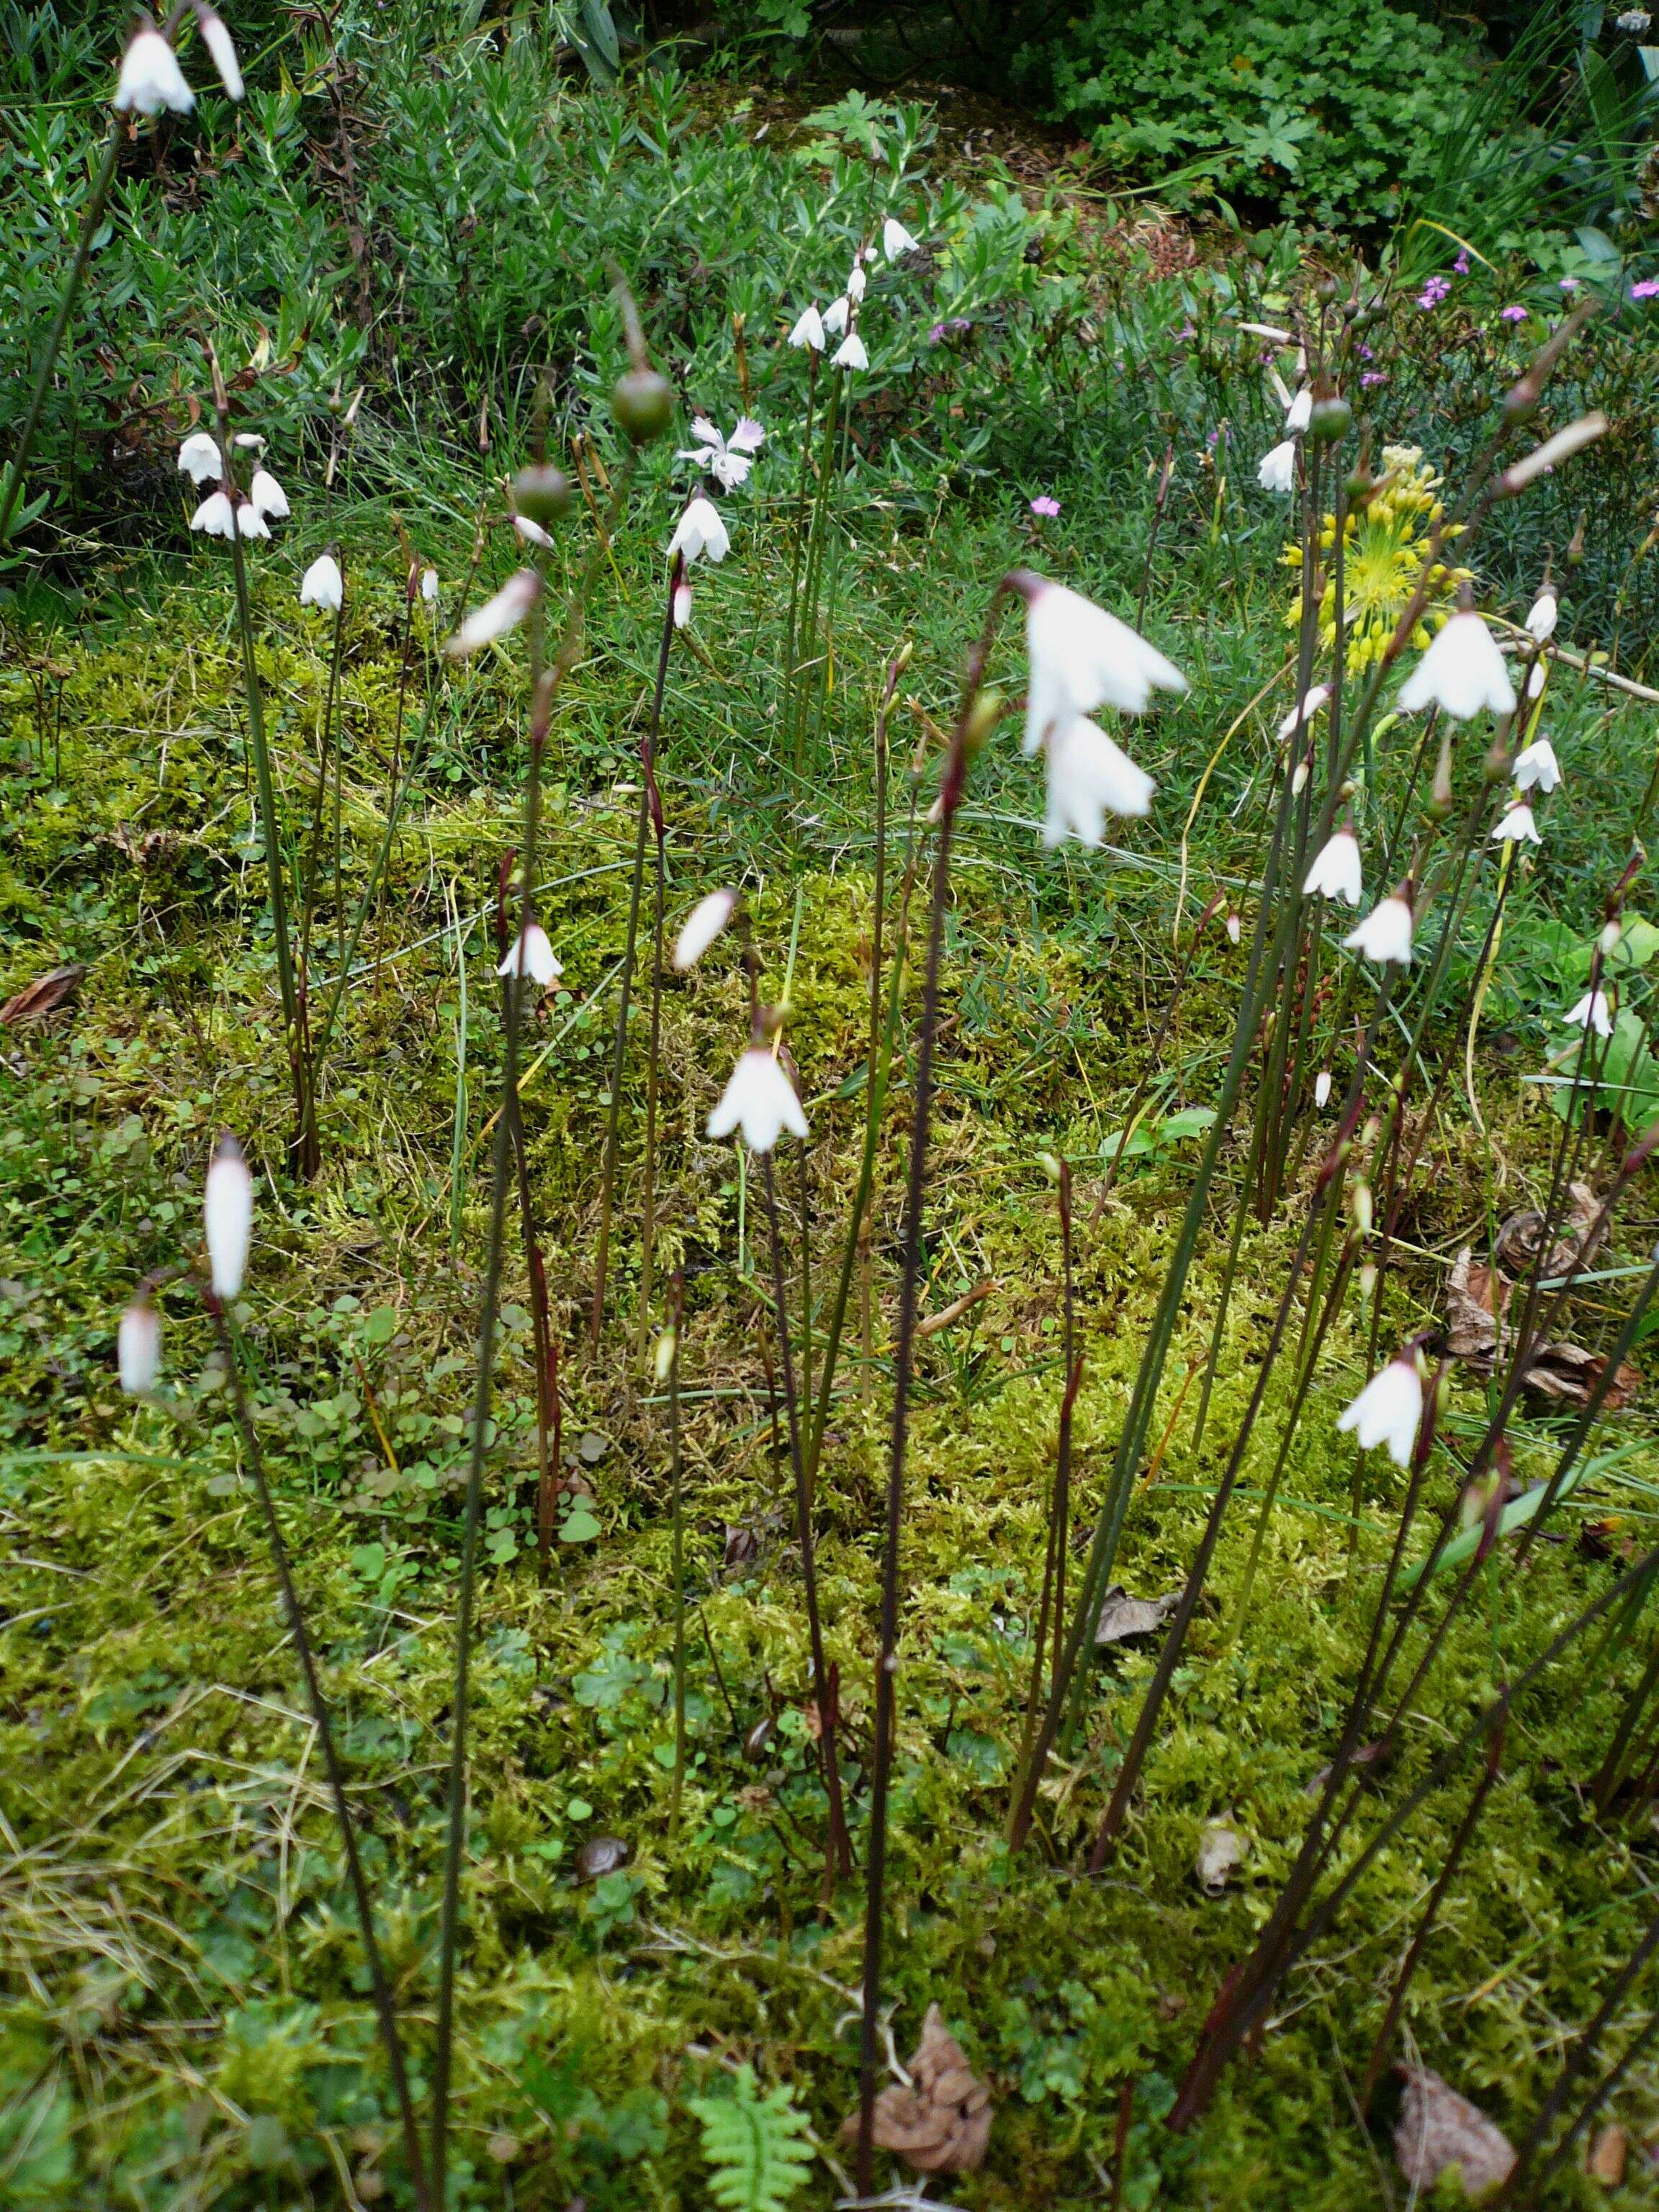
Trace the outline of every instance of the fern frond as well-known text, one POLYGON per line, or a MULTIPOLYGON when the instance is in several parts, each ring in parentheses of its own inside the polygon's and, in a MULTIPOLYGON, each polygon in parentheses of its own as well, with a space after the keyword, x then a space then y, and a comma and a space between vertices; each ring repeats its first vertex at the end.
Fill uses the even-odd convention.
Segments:
POLYGON ((752 2068, 744 2064, 733 2078, 732 2094, 688 2100, 688 2107, 702 2125, 703 2154, 711 2169, 710 2194, 722 2212, 784 2212, 805 2184, 812 2154, 803 2137, 807 2118, 795 2104, 793 2087, 785 2083, 760 2094, 752 2068))

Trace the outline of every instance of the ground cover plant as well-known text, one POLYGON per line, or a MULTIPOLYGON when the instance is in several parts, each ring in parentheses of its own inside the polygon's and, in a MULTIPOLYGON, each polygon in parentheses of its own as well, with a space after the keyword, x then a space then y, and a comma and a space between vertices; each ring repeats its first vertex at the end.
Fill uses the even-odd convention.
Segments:
MULTIPOLYGON (((1194 230, 1054 166, 1039 178, 945 156, 923 103, 805 96, 608 44, 608 11, 213 15, 143 27, 121 53, 50 9, 14 18, 3 456, 5 1236, 0 1454, 0 2202, 21 2206, 1638 2203, 1656 2201, 1654 1809, 1658 1776, 1651 1012, 1658 289, 1638 222, 1507 238, 1403 210, 1390 231, 1194 230)), ((1592 47, 1620 86, 1642 30, 1608 21, 1592 47)))

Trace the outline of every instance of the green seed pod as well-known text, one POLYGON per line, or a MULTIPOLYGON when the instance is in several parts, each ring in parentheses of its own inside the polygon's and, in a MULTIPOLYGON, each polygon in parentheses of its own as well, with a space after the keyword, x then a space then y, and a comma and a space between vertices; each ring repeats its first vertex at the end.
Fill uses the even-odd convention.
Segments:
POLYGON ((672 423, 673 407, 672 388, 660 374, 649 369, 631 369, 617 380, 612 393, 613 415, 623 433, 636 446, 651 442, 666 434, 672 423))
POLYGON ((1315 287, 1315 295, 1321 306, 1330 306, 1337 298, 1338 286, 1333 278, 1327 276, 1320 280, 1315 287))
POLYGON ((1452 758, 1449 732, 1443 730, 1426 811, 1433 821, 1443 820, 1450 812, 1453 802, 1452 758))
POLYGON ((532 465, 520 471, 514 483, 514 500, 518 513, 544 528, 569 512, 572 502, 571 488, 562 471, 550 465, 532 465))
POLYGON ((1352 412, 1350 404, 1340 396, 1315 400, 1311 411, 1308 435, 1316 443, 1334 443, 1346 437, 1352 428, 1352 412))
POLYGON ((965 735, 965 750, 971 759, 989 738, 1007 703, 1000 691, 988 688, 980 691, 975 696, 969 712, 965 735))

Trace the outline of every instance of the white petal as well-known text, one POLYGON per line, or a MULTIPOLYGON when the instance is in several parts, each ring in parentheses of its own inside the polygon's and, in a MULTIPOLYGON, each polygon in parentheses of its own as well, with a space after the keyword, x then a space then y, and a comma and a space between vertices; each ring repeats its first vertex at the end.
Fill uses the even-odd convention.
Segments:
POLYGON ((849 301, 844 294, 836 299, 823 313, 821 319, 823 329, 828 335, 838 335, 847 328, 849 313, 849 301))
POLYGON ((883 250, 889 262, 898 260, 903 254, 918 250, 918 241, 899 221, 890 216, 884 223, 882 236, 883 250))
POLYGON ((136 1298, 125 1310, 118 1323, 117 1346, 118 1368, 122 1391, 130 1395, 143 1395, 153 1389, 159 1371, 161 1338, 160 1316, 147 1297, 136 1298))
POLYGON ((1401 711, 1413 713, 1436 702, 1454 719, 1468 720, 1486 708, 1498 716, 1512 713, 1516 705, 1514 690, 1499 649, 1480 616, 1471 610, 1455 613, 1433 639, 1401 690, 1398 704, 1401 711))
POLYGON ((709 1136, 725 1138, 740 1127, 746 1144, 757 1153, 770 1152, 784 1129, 804 1139, 809 1129, 792 1084, 769 1049, 752 1046, 741 1055, 722 1097, 708 1120, 709 1136))
POLYGON ((1350 830, 1339 829, 1317 854, 1303 884, 1304 896, 1322 895, 1328 898, 1340 898, 1357 908, 1362 895, 1363 885, 1361 857, 1358 842, 1350 830))
POLYGON ((675 969, 684 971, 696 964, 727 926, 737 903, 737 892, 724 887, 708 895, 694 908, 680 929, 673 949, 672 960, 675 969))
POLYGON ((513 519, 514 530, 522 540, 532 545, 542 548, 550 548, 553 542, 550 534, 543 526, 526 516, 515 514, 513 519))
POLYGON ((240 1291, 246 1269, 252 1216, 252 1181, 244 1155, 234 1136, 226 1133, 222 1138, 208 1171, 204 1195, 204 1227, 213 1293, 222 1301, 235 1297, 240 1291))
POLYGON ((1312 408, 1312 394, 1310 387, 1304 385, 1291 402, 1286 415, 1285 427, 1288 433, 1294 434, 1304 432, 1310 425, 1312 408))
POLYGON ((1027 594, 1027 646, 1030 675, 1024 750, 1034 756, 1052 726, 1106 704, 1128 713, 1143 713, 1155 688, 1184 693, 1188 685, 1177 669, 1128 625, 1068 588, 1045 581, 1027 594))
POLYGON ((535 571, 526 569, 516 572, 494 597, 469 617, 448 642, 447 651, 453 658, 466 656, 516 628, 532 606, 542 587, 535 571))
POLYGON ((817 352, 823 352, 826 341, 825 324, 816 306, 812 304, 805 309, 793 327, 789 334, 788 343, 794 347, 807 347, 817 352))
POLYGON ((1395 1465, 1402 1468, 1409 1464, 1423 1412, 1423 1388, 1414 1361, 1397 1357, 1377 1373, 1340 1417, 1337 1425, 1340 1431, 1355 1432, 1362 1449, 1385 1444, 1395 1465))
POLYGON ((543 989, 549 988, 562 972, 562 963, 558 961, 544 929, 533 921, 516 939, 497 968, 498 977, 531 979, 543 989))
POLYGON ((1536 599, 1526 619, 1525 628, 1535 641, 1540 643, 1548 640, 1554 633, 1559 617, 1559 599, 1553 589, 1546 589, 1536 599))
POLYGON ((228 496, 224 491, 215 492, 201 503, 191 515, 189 526, 193 531, 228 539, 233 536, 235 526, 234 514, 228 496))
POLYGON ((245 86, 234 45, 224 21, 212 10, 204 11, 198 18, 199 31, 227 94, 232 100, 240 102, 244 98, 245 86))
POLYGON ((440 580, 436 569, 428 567, 422 573, 420 589, 422 599, 428 605, 435 605, 439 595, 440 580))
POLYGON ((1328 1103, 1332 1091, 1332 1076, 1328 1071, 1321 1071, 1316 1078, 1315 1086, 1315 1100, 1316 1108, 1322 1109, 1328 1103))
POLYGON ((727 442, 728 451, 753 453, 758 451, 764 440, 765 430, 757 418, 745 415, 739 417, 727 442))
POLYGON ((260 516, 283 520, 290 514, 289 502, 279 483, 270 471, 260 469, 256 471, 249 486, 248 499, 260 516))
POLYGON ((325 552, 307 568, 301 581, 299 596, 301 605, 313 605, 330 611, 338 611, 342 606, 343 589, 343 576, 337 562, 332 555, 325 552))
POLYGON ((1392 894, 1382 901, 1343 941, 1345 946, 1380 964, 1409 964, 1412 957, 1413 918, 1411 907, 1401 897, 1392 894))
POLYGON ((1586 994, 1562 1017, 1565 1023, 1583 1029, 1594 1028, 1604 1038, 1611 1036, 1613 1026, 1609 1000, 1603 991, 1599 989, 1586 994))
POLYGON ((1295 483, 1296 444, 1294 439, 1288 439, 1273 447, 1262 458, 1258 468, 1258 480, 1263 489, 1279 494, 1288 494, 1293 489, 1295 483))
POLYGON ((235 507, 235 520, 238 531, 244 538, 269 539, 270 532, 264 515, 250 499, 244 499, 235 507))
POLYGON ((180 471, 188 474, 197 484, 220 478, 223 474, 222 462, 216 440, 205 431, 197 431, 187 437, 179 447, 177 466, 180 471))
POLYGON ((1545 793, 1554 790, 1561 781, 1559 766, 1551 742, 1547 738, 1538 738, 1524 748, 1516 759, 1513 769, 1516 786, 1522 793, 1535 787, 1545 793))
POLYGON ((1328 685, 1318 684, 1311 687, 1300 702, 1287 713, 1279 724, 1276 734, 1277 741, 1282 744, 1293 735, 1298 726, 1305 726, 1327 703, 1330 696, 1328 685))
POLYGON ((1093 723, 1079 716, 1051 731, 1047 742, 1048 781, 1044 841, 1051 848, 1070 835, 1091 849, 1101 844, 1105 812, 1134 817, 1147 814, 1155 787, 1153 780, 1093 723))

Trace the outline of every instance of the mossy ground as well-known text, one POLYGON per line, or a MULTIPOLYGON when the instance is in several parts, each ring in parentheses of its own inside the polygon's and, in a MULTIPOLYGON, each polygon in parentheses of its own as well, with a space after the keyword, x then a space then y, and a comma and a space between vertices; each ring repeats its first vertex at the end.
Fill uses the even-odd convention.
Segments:
MULTIPOLYGON (((248 1142, 259 1174, 255 1259, 238 1314, 257 1415, 332 1690, 423 2087, 428 2049, 454 1568, 484 1223, 482 1127, 497 1103, 490 884, 517 836, 520 688, 510 660, 445 686, 418 804, 410 811, 325 1089, 324 1170, 309 1187, 285 1173, 285 1076, 224 598, 218 586, 148 586, 77 645, 43 629, 7 684, 15 766, 1 894, 13 989, 60 958, 87 963, 78 999, 5 1056, 3 1899, 8 2204, 175 2207, 374 2202, 395 2165, 383 2077, 309 1727, 205 1321, 181 1285, 167 1292, 166 1379, 160 1404, 125 1405, 114 1387, 114 1322, 146 1269, 190 1258, 208 1145, 222 1124, 248 1142), (468 925, 465 1088, 453 914, 468 925)), ((1032 787, 1003 756, 987 763, 958 868, 925 1310, 996 1286, 930 1340, 919 1373, 906 1524, 889 1993, 905 2051, 931 1999, 990 2083, 998 2106, 986 2168, 949 2193, 983 2208, 1105 2203, 1120 2083, 1137 2085, 1122 2203, 1344 2208, 1404 2200, 1383 2130, 1361 2124, 1352 2100, 1389 1979, 1467 1800, 1462 1787, 1431 1801, 1361 1888, 1319 1962, 1294 1978, 1259 2051, 1178 2138, 1160 2124, 1199 2021, 1261 1921, 1304 1826, 1368 1626, 1401 1485, 1368 1466, 1354 1515, 1351 1450, 1334 1433, 1364 1359, 1365 1316, 1339 1322, 1303 1421, 1248 1617, 1237 1596, 1256 1504, 1286 1407, 1282 1370, 1269 1397, 1143 1801, 1109 1878, 1075 1872, 1151 1659, 1121 1650, 1097 1664, 1085 1738, 1044 1802, 1041 1847, 1011 1859, 1001 1839, 1026 1675, 1060 1389, 1059 1237, 1039 1152, 1079 1163, 1078 1514, 1092 1518, 1185 1188, 1178 1143, 1130 1162, 1102 1212, 1087 1165, 1144 1072, 1174 967, 1170 822, 1257 678, 1248 617, 1172 617, 1192 650, 1202 714, 1147 734, 1167 790, 1159 832, 1129 832, 1117 857, 1041 861, 1032 787), (1229 1814, 1250 1844, 1241 1881, 1201 1896, 1191 1871, 1207 1820, 1229 1814)), ((834 2195, 836 2131, 854 2096, 860 1898, 818 1910, 820 1799, 804 1713, 806 1657, 794 1548, 757 1333, 767 1255, 753 1178, 701 1133, 740 1037, 743 991, 719 955, 665 994, 659 1282, 682 1264, 689 1283, 684 1354, 690 1517, 690 1771, 678 1832, 668 1827, 672 1618, 661 1394, 638 1352, 638 1205, 643 1019, 629 1067, 623 1200, 610 1324, 597 1358, 584 1347, 612 999, 653 614, 641 572, 619 577, 622 608, 576 674, 550 760, 542 910, 566 988, 538 1013, 525 1096, 537 1206, 565 1346, 566 1440, 589 1436, 599 1535, 538 1569, 528 1508, 535 1461, 528 1300, 521 1255, 511 1258, 492 1453, 473 1759, 458 2145, 462 2203, 633 2207, 708 2200, 686 2107, 723 2058, 797 2084, 826 2154, 809 2201, 834 2195), (628 1864, 594 1883, 574 1877, 581 1842, 623 1838, 628 1864)), ((670 908, 744 876, 815 1138, 809 1161, 812 1266, 820 1300, 839 1251, 863 1112, 856 1075, 869 1006, 868 720, 862 665, 919 633, 922 711, 946 712, 978 573, 971 533, 946 549, 961 597, 930 586, 912 541, 866 547, 829 752, 798 780, 768 744, 767 645, 740 574, 669 688, 670 908)), ((1566 1663, 1518 1714, 1481 1837, 1450 1893, 1411 1996, 1408 2031, 1428 2060, 1511 2128, 1523 2128, 1595 1990, 1630 1949, 1652 1880, 1646 1831, 1591 1822, 1583 1790, 1632 1667, 1566 1663)), ((844 1366, 818 1498, 818 1571, 861 1786, 908 1090, 890 1103, 878 1194, 872 1361, 844 1366)), ((1283 1218, 1249 1235, 1209 1424, 1175 1404, 1214 1314, 1221 1215, 1192 1282, 1155 1433, 1169 1448, 1137 1495, 1121 1577, 1139 1595, 1174 1586, 1253 1382, 1290 1247, 1283 1218)), ((1440 1262, 1546 1156, 1509 1060, 1482 1060, 1488 1139, 1449 1107, 1388 1325, 1402 1334, 1439 1295, 1440 1262)), ((1399 1759, 1407 1776, 1558 1631, 1608 1571, 1572 1542, 1517 1582, 1496 1573, 1462 1619, 1399 1759)), ((361 882, 382 819, 398 679, 391 590, 370 581, 353 614, 344 793, 348 878, 361 882)), ((261 600, 285 804, 302 819, 325 672, 321 634, 261 600)), ((1205 1101, 1229 1035, 1243 954, 1207 947, 1159 1056, 1168 1107, 1205 1101)), ((1267 755, 1265 708, 1217 781, 1238 799, 1267 755)), ((1587 802, 1574 863, 1587 877, 1623 792, 1587 802)), ((1547 1425, 1516 1430, 1517 1472, 1548 1464, 1547 1425)), ((1502 1010, 1524 1036, 1537 1012, 1521 975, 1502 1010)), ((1194 865, 1248 875, 1248 849, 1201 848, 1194 865)), ((333 974, 334 909, 325 904, 316 966, 333 974)), ((1652 2108, 1644 2071, 1620 2109, 1642 2125, 1652 2108)), ((799 1224, 799 1170, 782 1164, 786 1211, 799 1224)))

